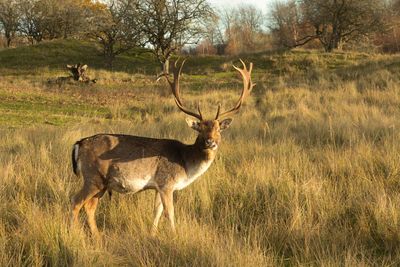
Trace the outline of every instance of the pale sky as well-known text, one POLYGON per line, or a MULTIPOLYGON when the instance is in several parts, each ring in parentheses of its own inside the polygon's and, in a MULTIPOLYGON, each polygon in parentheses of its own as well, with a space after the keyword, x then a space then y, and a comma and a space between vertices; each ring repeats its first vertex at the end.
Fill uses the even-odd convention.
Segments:
POLYGON ((249 4, 253 5, 261 10, 265 13, 267 12, 269 5, 274 1, 272 0, 209 0, 207 1, 211 3, 211 5, 215 7, 224 9, 225 7, 229 8, 238 6, 242 4, 249 4))

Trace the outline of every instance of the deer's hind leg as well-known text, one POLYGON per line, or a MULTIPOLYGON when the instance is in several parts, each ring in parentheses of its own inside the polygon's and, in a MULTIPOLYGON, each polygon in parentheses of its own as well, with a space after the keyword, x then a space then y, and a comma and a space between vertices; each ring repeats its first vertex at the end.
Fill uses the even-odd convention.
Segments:
POLYGON ((87 219, 90 230, 92 234, 92 235, 97 237, 99 236, 99 232, 97 226, 95 218, 95 213, 97 206, 99 202, 99 197, 95 196, 88 200, 84 205, 87 216, 87 219))
MULTIPOLYGON (((101 190, 99 187, 92 183, 85 182, 83 187, 77 194, 72 197, 71 212, 71 224, 76 226, 79 222, 78 218, 79 214, 79 212, 84 205, 89 201, 91 201, 90 206, 90 207, 94 207, 94 210, 96 208, 97 204, 97 203, 92 202, 91 199, 97 195, 101 190)), ((92 208, 88 209, 91 210, 92 208)))

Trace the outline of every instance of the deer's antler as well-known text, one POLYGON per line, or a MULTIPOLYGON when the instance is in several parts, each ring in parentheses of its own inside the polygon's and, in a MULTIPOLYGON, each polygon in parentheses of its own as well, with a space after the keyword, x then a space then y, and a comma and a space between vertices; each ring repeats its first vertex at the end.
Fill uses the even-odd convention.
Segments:
POLYGON ((240 58, 240 62, 241 62, 243 66, 243 69, 239 68, 234 65, 232 66, 242 75, 243 81, 243 89, 241 93, 241 95, 238 101, 235 106, 231 109, 227 111, 221 113, 221 105, 218 106, 217 114, 216 115, 215 120, 217 120, 220 118, 236 113, 240 108, 241 107, 244 100, 250 93, 255 85, 255 83, 252 83, 251 78, 251 74, 253 66, 253 62, 249 64, 249 69, 247 69, 246 65, 240 58))
POLYGON ((169 74, 162 74, 162 76, 165 76, 171 88, 176 103, 179 109, 188 115, 192 116, 200 120, 204 120, 201 113, 199 104, 198 103, 197 110, 198 108, 198 113, 193 112, 188 109, 184 106, 180 96, 179 80, 182 69, 183 66, 186 60, 187 59, 184 59, 179 67, 178 66, 179 59, 172 64, 172 65, 171 69, 173 73, 173 81, 170 80, 169 74))

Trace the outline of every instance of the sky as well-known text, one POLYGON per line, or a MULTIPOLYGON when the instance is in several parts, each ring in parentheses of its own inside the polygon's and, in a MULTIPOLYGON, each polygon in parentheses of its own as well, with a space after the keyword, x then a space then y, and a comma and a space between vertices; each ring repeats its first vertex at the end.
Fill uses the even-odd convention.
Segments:
POLYGON ((274 1, 272 0, 208 0, 214 7, 221 8, 230 7, 234 7, 238 6, 242 4, 249 4, 253 5, 261 10, 265 13, 267 12, 268 8, 268 6, 274 1))

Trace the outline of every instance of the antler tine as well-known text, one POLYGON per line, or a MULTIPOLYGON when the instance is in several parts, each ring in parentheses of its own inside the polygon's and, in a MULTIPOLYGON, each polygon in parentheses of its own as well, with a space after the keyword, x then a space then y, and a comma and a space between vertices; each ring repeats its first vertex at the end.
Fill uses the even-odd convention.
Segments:
POLYGON ((218 108, 217 114, 215 119, 217 120, 218 118, 226 116, 230 114, 236 113, 240 108, 243 103, 244 99, 249 95, 252 89, 255 85, 251 80, 251 74, 253 67, 253 63, 249 63, 249 69, 247 69, 247 67, 245 63, 240 59, 240 61, 243 65, 243 69, 239 68, 234 65, 232 66, 242 75, 243 81, 243 89, 242 91, 239 99, 235 106, 231 109, 227 111, 220 113, 220 105, 218 108))
POLYGON ((217 113, 215 119, 216 120, 217 120, 220 114, 221 104, 220 102, 218 105, 217 113))
POLYGON ((179 67, 178 68, 179 57, 174 63, 172 68, 174 79, 173 81, 170 80, 168 74, 164 74, 171 88, 176 103, 179 109, 183 112, 200 120, 204 120, 201 113, 199 103, 197 108, 198 110, 198 114, 194 112, 191 111, 185 107, 184 106, 180 97, 180 93, 179 80, 182 69, 186 59, 184 59, 179 67))
POLYGON ((198 101, 197 105, 197 109, 199 114, 201 118, 203 118, 200 108, 200 101, 198 101))
MULTIPOLYGON (((239 59, 243 66, 243 68, 246 72, 247 71, 247 67, 245 63, 243 63, 245 62, 241 60, 243 59, 239 59)), ((250 64, 252 64, 251 62, 250 64)))
POLYGON ((200 120, 200 121, 203 120, 202 116, 187 109, 182 105, 179 103, 177 98, 175 98, 175 102, 179 109, 186 114, 194 117, 200 120))
POLYGON ((178 68, 178 63, 180 59, 179 57, 174 63, 172 68, 174 79, 173 86, 174 84, 173 93, 175 97, 182 106, 182 102, 180 98, 180 93, 179 80, 183 66, 186 61, 186 59, 184 59, 179 67, 178 68))

